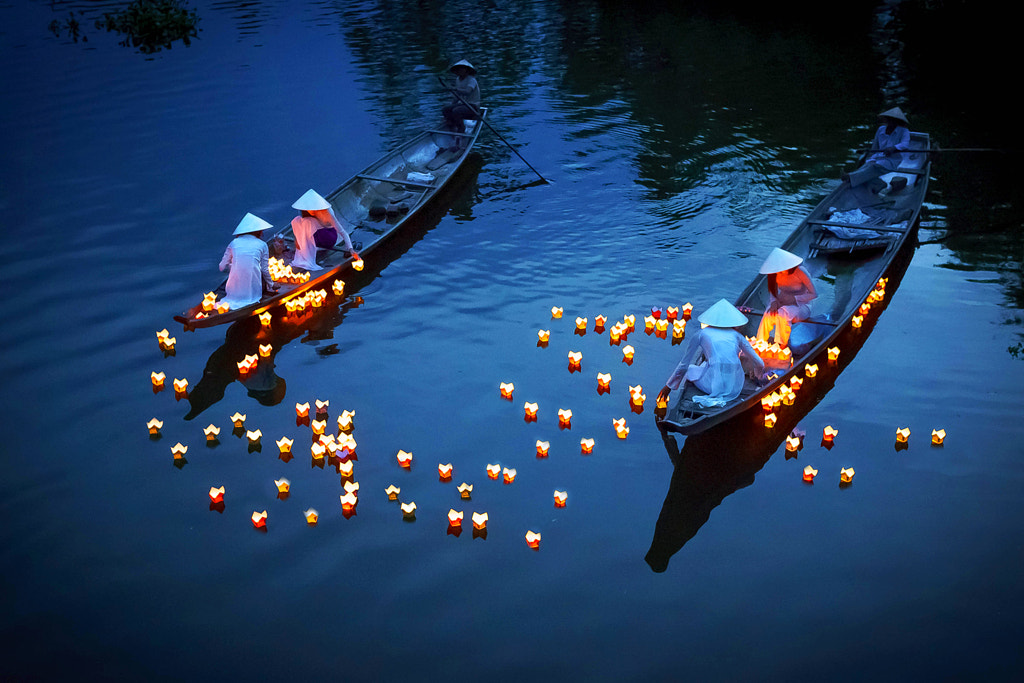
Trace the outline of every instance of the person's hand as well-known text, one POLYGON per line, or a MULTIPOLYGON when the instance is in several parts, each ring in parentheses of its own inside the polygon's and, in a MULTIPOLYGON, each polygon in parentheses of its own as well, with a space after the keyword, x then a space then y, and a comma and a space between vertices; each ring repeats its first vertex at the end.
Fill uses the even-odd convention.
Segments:
POLYGON ((773 313, 777 313, 779 308, 779 302, 776 300, 772 300, 768 308, 769 312, 773 313))
POLYGON ((670 386, 669 388, 666 384, 659 392, 657 399, 659 401, 667 401, 671 391, 670 386))
POLYGON ((360 260, 361 260, 361 258, 359 254, 354 249, 351 253, 351 257, 353 261, 360 260))

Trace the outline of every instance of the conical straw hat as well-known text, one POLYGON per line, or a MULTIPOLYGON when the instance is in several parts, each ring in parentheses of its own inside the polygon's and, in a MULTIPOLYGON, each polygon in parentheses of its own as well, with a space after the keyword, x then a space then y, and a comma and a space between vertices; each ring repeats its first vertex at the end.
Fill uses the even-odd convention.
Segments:
POLYGON ((330 205, 325 198, 312 189, 309 189, 297 200, 293 203, 292 207, 298 210, 311 211, 330 209, 330 205))
POLYGON ((895 107, 879 114, 879 118, 885 117, 895 119, 901 122, 905 125, 909 125, 905 115, 899 107, 895 107))
POLYGON ((803 258, 789 252, 776 247, 769 255, 763 263, 759 271, 762 274, 767 274, 783 272, 799 265, 803 262, 803 258))
POLYGON ((451 65, 449 69, 450 72, 454 73, 454 69, 459 66, 467 67, 471 75, 475 75, 478 71, 467 60, 463 59, 451 65))
POLYGON ((748 321, 747 317, 728 301, 722 298, 701 315, 698 318, 699 322, 711 327, 727 328, 740 326, 746 324, 748 321))
POLYGON ((235 236, 248 233, 254 233, 269 229, 273 227, 270 223, 248 212, 240 222, 232 234, 235 236))

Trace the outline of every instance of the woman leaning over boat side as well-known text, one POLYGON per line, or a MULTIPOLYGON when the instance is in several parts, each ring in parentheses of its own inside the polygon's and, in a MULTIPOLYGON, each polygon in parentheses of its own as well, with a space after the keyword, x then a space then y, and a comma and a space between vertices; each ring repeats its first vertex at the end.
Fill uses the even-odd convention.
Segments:
POLYGON ((808 272, 802 266, 803 258, 779 248, 774 248, 762 265, 759 272, 766 275, 770 298, 769 306, 761 318, 756 338, 767 341, 774 329, 774 341, 785 348, 788 344, 793 323, 805 320, 810 317, 810 304, 818 295, 808 272))
POLYGON ((455 96, 452 102, 441 110, 449 130, 459 133, 465 133, 465 120, 475 120, 479 118, 481 99, 480 89, 475 76, 477 71, 466 59, 457 62, 450 67, 449 71, 457 77, 452 90, 455 96))
POLYGON ((739 396, 744 386, 745 372, 760 378, 764 371, 764 363, 744 335, 734 328, 746 325, 748 321, 746 316, 725 299, 721 299, 697 318, 703 326, 695 336, 689 340, 681 360, 658 395, 659 400, 666 400, 672 390, 681 388, 688 380, 707 395, 694 396, 694 402, 704 407, 723 405, 739 396), (706 359, 699 365, 691 364, 700 350, 706 359))
POLYGON ((227 303, 231 310, 235 310, 260 301, 265 288, 270 291, 277 291, 277 285, 273 282, 269 269, 269 252, 267 244, 262 240, 262 232, 272 227, 268 222, 248 212, 233 231, 234 239, 229 243, 219 265, 220 271, 229 270, 225 297, 222 302, 227 303))
POLYGON ((871 182, 870 189, 876 193, 885 188, 885 184, 880 180, 881 176, 897 170, 903 161, 902 152, 910 150, 910 134, 907 119, 899 107, 895 107, 879 114, 882 123, 877 130, 868 155, 861 168, 842 176, 843 181, 854 187, 871 182))
POLYGON ((333 248, 340 236, 354 261, 359 258, 348 234, 341 225, 327 200, 310 188, 291 206, 300 211, 300 215, 292 220, 291 226, 295 239, 295 253, 291 266, 313 271, 321 269, 316 260, 317 248, 333 248))

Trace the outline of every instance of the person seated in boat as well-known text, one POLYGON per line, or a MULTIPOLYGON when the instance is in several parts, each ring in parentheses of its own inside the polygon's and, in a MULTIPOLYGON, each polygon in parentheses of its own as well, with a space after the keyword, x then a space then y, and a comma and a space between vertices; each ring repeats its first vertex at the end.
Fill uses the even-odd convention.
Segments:
POLYGON ((704 407, 723 405, 739 396, 743 388, 746 372, 760 380, 764 371, 764 363, 745 336, 736 328, 746 325, 748 321, 746 316, 725 299, 721 299, 698 317, 701 328, 695 336, 688 340, 686 349, 679 363, 658 395, 659 401, 667 399, 672 389, 681 389, 688 380, 707 395, 695 396, 693 401, 704 407), (703 351, 703 361, 699 364, 692 364, 703 351))
POLYGON ((477 71, 466 59, 457 62, 450 67, 449 71, 456 76, 455 84, 451 89, 453 93, 453 100, 442 111, 448 129, 458 133, 465 133, 465 120, 475 120, 479 118, 481 99, 480 89, 475 76, 477 71))
POLYGON ((228 304, 232 311, 260 301, 265 290, 273 292, 277 292, 277 284, 273 282, 269 269, 269 252, 267 244, 262 240, 262 232, 272 227, 268 222, 247 212, 233 232, 234 239, 229 243, 219 265, 220 271, 229 270, 225 296, 222 301, 228 304))
POLYGON ((810 315, 810 304, 817 296, 816 289, 806 269, 800 264, 804 261, 801 257, 779 248, 774 248, 762 265, 759 272, 766 275, 770 299, 768 306, 759 323, 757 338, 768 341, 774 329, 774 341, 783 347, 788 345, 792 324, 807 319, 810 315))
POLYGON ((910 150, 910 134, 907 119, 899 107, 895 107, 879 114, 879 118, 882 122, 876 132, 871 147, 861 168, 849 173, 843 174, 843 181, 854 187, 869 183, 868 188, 876 193, 886 188, 884 181, 880 180, 881 176, 897 170, 903 161, 903 152, 910 150))
POLYGON ((355 250, 347 232, 341 225, 328 201, 311 188, 291 205, 301 213, 291 221, 291 226, 295 240, 295 253, 291 266, 311 271, 322 269, 316 261, 317 248, 333 248, 340 236, 351 255, 353 260, 359 260, 359 255, 355 250))

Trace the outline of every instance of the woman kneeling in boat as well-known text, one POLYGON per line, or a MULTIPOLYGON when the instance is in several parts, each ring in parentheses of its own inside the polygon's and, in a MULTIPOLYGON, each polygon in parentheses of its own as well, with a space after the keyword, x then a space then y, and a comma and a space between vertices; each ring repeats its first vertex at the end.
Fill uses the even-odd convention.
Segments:
POLYGON ((671 390, 680 388, 688 380, 707 395, 695 396, 693 401, 704 407, 723 405, 739 396, 744 386, 745 372, 760 378, 765 367, 763 362, 744 335, 735 328, 745 325, 748 321, 746 316, 726 300, 722 298, 698 318, 703 325, 695 337, 690 340, 681 360, 658 395, 659 400, 667 400, 671 390), (699 365, 691 365, 699 351, 703 351, 704 361, 699 365))
POLYGON ((767 282, 771 301, 760 322, 756 338, 767 341, 774 329, 774 341, 784 347, 788 345, 792 324, 807 319, 810 315, 810 304, 818 295, 807 271, 800 264, 804 261, 801 257, 776 247, 761 266, 760 273, 767 274, 767 282))
POLYGON ((291 225, 295 240, 295 253, 291 266, 311 271, 321 269, 316 260, 317 248, 333 248, 340 236, 354 261, 359 259, 348 234, 341 226, 329 202, 311 188, 299 198, 292 206, 300 211, 300 215, 291 221, 291 225))
POLYGON ((265 288, 270 291, 276 291, 277 285, 273 282, 269 269, 269 252, 267 244, 262 240, 262 231, 272 227, 268 222, 247 212, 233 232, 234 238, 229 244, 219 265, 221 271, 229 270, 225 296, 222 302, 227 303, 231 310, 235 310, 260 301, 265 288))

